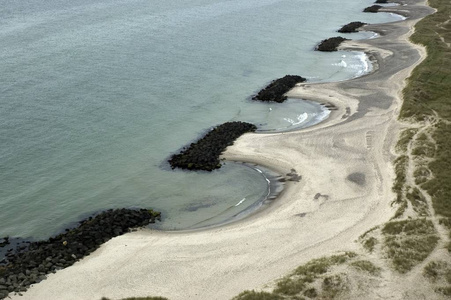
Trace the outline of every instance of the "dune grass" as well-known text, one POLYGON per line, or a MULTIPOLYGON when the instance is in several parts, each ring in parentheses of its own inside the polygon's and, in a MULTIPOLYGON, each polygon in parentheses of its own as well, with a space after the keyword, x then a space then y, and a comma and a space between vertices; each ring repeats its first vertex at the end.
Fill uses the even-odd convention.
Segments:
POLYGON ((284 277, 277 282, 275 287, 272 292, 266 292, 246 291, 233 298, 233 300, 247 300, 262 299, 266 300, 291 299, 300 299, 322 297, 322 299, 331 299, 346 291, 348 286, 345 274, 328 274, 333 267, 344 264, 354 259, 357 255, 352 252, 345 252, 344 254, 336 255, 312 260, 305 264, 298 267, 290 274, 284 277), (313 285, 315 282, 322 287, 318 291, 313 285))
POLYGON ((415 266, 424 261, 429 254, 434 250, 439 240, 434 225, 430 220, 422 219, 413 219, 386 223, 382 229, 382 233, 385 237, 384 246, 387 258, 391 260, 393 268, 400 273, 405 273, 409 271, 415 266))
MULTIPOLYGON (((433 127, 432 137, 435 143, 436 150, 433 154, 434 161, 429 163, 428 167, 432 174, 432 178, 425 182, 422 187, 431 195, 434 208, 436 213, 451 218, 451 123, 451 71, 451 47, 447 43, 451 43, 451 22, 448 22, 451 14, 451 2, 447 0, 430 0, 429 5, 437 9, 437 12, 421 20, 415 27, 415 33, 411 36, 411 40, 426 47, 428 56, 418 67, 414 69, 403 92, 404 100, 400 115, 400 119, 412 119, 418 121, 424 121, 430 119, 437 119, 437 124, 433 127)), ((430 143, 427 148, 416 151, 429 153, 430 143)))
MULTIPOLYGON (((129 298, 124 298, 120 300, 168 300, 167 298, 161 297, 131 297, 129 298)), ((102 300, 111 300, 108 298, 104 297, 102 298, 100 299, 102 300)))
POLYGON ((396 146, 396 150, 404 154, 407 152, 409 143, 417 132, 418 132, 418 129, 414 128, 410 128, 401 132, 399 139, 396 146))
POLYGON ((351 266, 358 270, 366 272, 372 275, 376 276, 380 275, 382 269, 379 267, 378 267, 371 262, 367 260, 360 260, 350 263, 350 267, 351 266))
POLYGON ((446 296, 451 296, 451 266, 448 262, 444 261, 430 261, 425 267, 423 273, 424 277, 428 279, 432 283, 437 284, 435 291, 442 294, 446 296))

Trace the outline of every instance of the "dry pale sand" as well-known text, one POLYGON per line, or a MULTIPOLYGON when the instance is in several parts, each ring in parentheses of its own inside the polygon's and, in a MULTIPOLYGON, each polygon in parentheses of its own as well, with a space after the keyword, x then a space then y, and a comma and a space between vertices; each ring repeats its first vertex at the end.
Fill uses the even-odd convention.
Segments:
POLYGON ((124 297, 158 295, 174 299, 229 299, 246 289, 261 288, 306 261, 341 250, 355 250, 360 246, 354 241, 365 231, 388 220, 395 210, 389 205, 394 198, 391 189, 393 179, 392 156, 391 151, 396 141, 399 125, 396 119, 400 104, 400 92, 409 73, 425 54, 422 48, 410 44, 407 40, 416 21, 432 11, 420 1, 408 0, 406 6, 390 7, 411 17, 407 21, 366 27, 383 35, 371 40, 346 42, 344 48, 365 49, 377 62, 377 71, 364 77, 340 83, 302 84, 289 92, 289 96, 333 103, 338 109, 322 124, 300 131, 276 134, 245 134, 223 156, 230 160, 252 162, 266 166, 285 175, 293 168, 302 178, 301 182, 287 181, 283 192, 270 207, 236 223, 203 231, 169 233, 150 230, 134 232, 112 239, 95 252, 74 265, 49 276, 47 280, 31 288, 21 297, 12 295, 12 299, 99 299, 104 296, 116 299, 124 297))

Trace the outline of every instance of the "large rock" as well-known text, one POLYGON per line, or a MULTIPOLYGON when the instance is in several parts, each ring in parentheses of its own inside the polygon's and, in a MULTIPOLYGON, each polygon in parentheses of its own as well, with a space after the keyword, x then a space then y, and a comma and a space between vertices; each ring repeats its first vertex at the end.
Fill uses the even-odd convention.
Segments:
POLYGON ((382 6, 378 5, 373 5, 369 7, 368 7, 363 10, 363 12, 376 13, 378 12, 381 7, 382 9, 382 6))
POLYGON ((209 132, 203 137, 196 142, 192 143, 187 149, 178 154, 173 155, 169 160, 169 162, 172 168, 179 168, 191 170, 200 170, 211 171, 221 167, 219 157, 224 150, 243 134, 247 132, 252 132, 257 129, 255 125, 243 122, 228 122, 218 126, 209 132))
POLYGON ((351 23, 344 25, 340 30, 339 28, 338 32, 343 33, 350 33, 357 32, 357 29, 368 23, 366 23, 361 22, 357 21, 355 22, 349 22, 351 23))
POLYGON ((286 101, 287 97, 283 95, 290 90, 298 83, 306 81, 306 79, 300 76, 294 75, 287 75, 282 78, 277 79, 271 82, 268 86, 263 89, 256 95, 252 97, 253 100, 264 101, 271 101, 280 103, 286 101))
POLYGON ((342 37, 336 36, 338 37, 333 37, 322 41, 316 46, 315 50, 319 51, 323 51, 328 52, 337 51, 337 49, 342 42, 349 39, 347 39, 342 37))

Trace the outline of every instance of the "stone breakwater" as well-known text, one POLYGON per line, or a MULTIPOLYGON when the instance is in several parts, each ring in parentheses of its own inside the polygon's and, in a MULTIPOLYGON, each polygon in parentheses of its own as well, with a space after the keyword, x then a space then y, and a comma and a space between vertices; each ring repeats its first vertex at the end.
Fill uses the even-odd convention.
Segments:
POLYGON ((363 10, 363 12, 376 13, 378 12, 381 7, 382 9, 382 6, 378 5, 373 5, 369 7, 368 7, 363 10))
POLYGON ((353 33, 358 31, 357 29, 367 24, 367 23, 357 21, 355 22, 351 22, 345 25, 338 30, 338 32, 343 33, 353 33))
POLYGON ((263 89, 256 95, 252 97, 252 100, 263 101, 271 101, 280 103, 284 102, 287 98, 284 94, 290 90, 298 83, 304 82, 306 79, 300 76, 294 75, 287 75, 282 78, 277 79, 271 82, 268 86, 263 89))
POLYGON ((227 122, 216 127, 196 142, 192 143, 187 149, 183 150, 178 154, 173 155, 169 160, 169 162, 172 168, 179 168, 191 170, 200 170, 211 171, 221 167, 219 157, 224 150, 229 146, 233 144, 236 139, 246 132, 254 132, 257 128, 255 125, 243 122, 227 122))
MULTIPOLYGON (((173 169, 178 168, 190 170, 198 170, 211 171, 220 168, 221 164, 219 158, 222 153, 228 146, 232 145, 235 140, 243 134, 249 132, 254 132, 257 128, 254 124, 237 121, 235 122, 227 122, 216 127, 201 138, 197 142, 191 143, 188 147, 184 147, 180 153, 172 155, 168 161, 173 169)), ((271 101, 280 103, 288 99, 284 94, 290 90, 298 83, 306 81, 303 77, 295 75, 287 75, 282 78, 277 79, 273 81, 256 95, 252 97, 253 100, 262 101, 271 101)))
MULTIPOLYGON (((82 221, 73 229, 66 229, 66 232, 44 241, 31 242, 25 243, 15 249, 11 248, 7 251, 5 258, 0 262, 0 299, 6 298, 10 292, 16 292, 18 293, 26 291, 33 284, 38 283, 46 279, 46 275, 70 266, 85 256, 89 255, 101 245, 112 238, 128 232, 132 228, 142 227, 161 219, 160 213, 152 210, 142 209, 137 210, 127 209, 116 209, 106 211, 82 221)), ((2 243, 3 247, 9 245, 9 238, 4 238, 2 243)))
POLYGON ((330 52, 337 51, 337 49, 342 42, 349 39, 347 39, 342 37, 337 36, 339 37, 334 37, 326 39, 322 41, 316 46, 315 50, 319 51, 330 52))

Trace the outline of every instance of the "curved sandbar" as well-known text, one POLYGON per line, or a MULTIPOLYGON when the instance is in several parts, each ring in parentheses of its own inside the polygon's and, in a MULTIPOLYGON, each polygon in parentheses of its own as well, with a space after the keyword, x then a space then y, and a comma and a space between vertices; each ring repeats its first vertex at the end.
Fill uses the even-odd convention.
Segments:
POLYGON ((224 158, 249 161, 268 166, 287 175, 293 167, 302 178, 301 182, 288 182, 278 200, 267 209, 239 222, 222 227, 199 232, 169 233, 147 230, 127 234, 109 241, 98 250, 73 266, 49 276, 47 280, 33 287, 21 297, 17 296, 12 299, 62 299, 99 299, 103 296, 117 298, 136 296, 159 295, 174 299, 229 299, 246 289, 258 288, 285 274, 308 260, 340 250, 354 250, 359 246, 354 242, 363 232, 389 219, 395 210, 389 204, 395 198, 391 191, 393 175, 391 160, 391 150, 398 128, 397 115, 400 103, 400 93, 404 80, 426 53, 421 47, 410 44, 407 40, 416 21, 432 11, 420 1, 406 0, 407 6, 390 7, 390 11, 409 13, 410 17, 407 21, 378 25, 368 25, 366 29, 381 33, 382 37, 370 40, 345 42, 343 47, 363 50, 377 57, 379 68, 370 75, 343 82, 319 84, 302 84, 289 93, 290 97, 296 96, 335 104, 339 109, 332 112, 328 121, 302 131, 276 134, 244 134, 226 151, 224 158))

